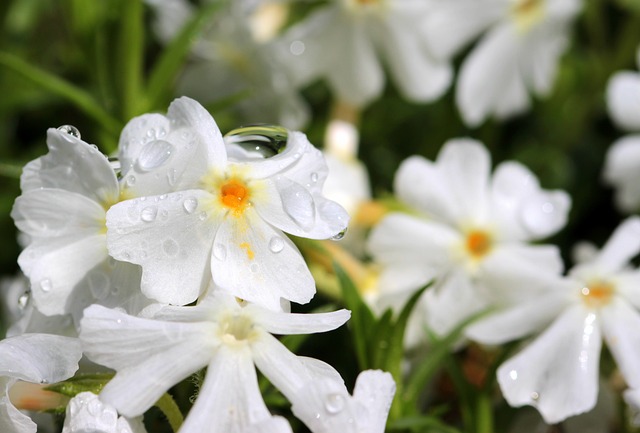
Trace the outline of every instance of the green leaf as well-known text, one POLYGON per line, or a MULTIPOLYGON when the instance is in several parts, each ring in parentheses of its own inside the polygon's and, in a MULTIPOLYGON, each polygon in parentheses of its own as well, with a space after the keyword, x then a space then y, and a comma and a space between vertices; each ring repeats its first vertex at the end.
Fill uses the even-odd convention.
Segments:
POLYGON ((404 430, 408 429, 415 430, 422 432, 437 433, 460 433, 460 430, 447 425, 438 418, 434 416, 417 416, 415 417, 405 417, 389 423, 386 428, 389 430, 404 430))
POLYGON ((72 103, 90 117, 97 121, 100 125, 111 134, 118 137, 123 125, 103 109, 97 102, 92 95, 65 80, 39 68, 31 65, 18 57, 12 54, 5 52, 0 52, 0 64, 15 72, 25 78, 44 89, 65 99, 72 103))
POLYGON ((112 379, 114 375, 110 373, 106 373, 102 374, 82 374, 52 385, 45 387, 46 390, 58 393, 66 396, 73 397, 82 392, 91 392, 95 394, 99 394, 104 386, 112 379))
POLYGON ((215 1, 201 8, 193 18, 187 23, 183 27, 178 35, 170 42, 154 65, 149 78, 146 95, 147 99, 147 103, 144 111, 151 111, 155 109, 162 103, 163 99, 170 91, 176 76, 183 64, 183 62, 189 51, 195 39, 212 15, 224 5, 227 1, 215 1))
POLYGON ((372 312, 362 299, 353 282, 342 268, 338 264, 334 262, 334 268, 342 289, 343 297, 346 307, 351 310, 351 318, 349 322, 350 326, 353 331, 353 339, 355 346, 356 354, 360 368, 364 370, 373 367, 373 360, 369 352, 370 345, 375 328, 376 322, 375 318, 372 312))
POLYGON ((118 41, 118 59, 120 84, 119 88, 121 100, 123 118, 127 120, 139 114, 138 108, 140 105, 143 71, 144 45, 144 23, 143 6, 141 0, 123 0, 121 10, 121 24, 118 41))

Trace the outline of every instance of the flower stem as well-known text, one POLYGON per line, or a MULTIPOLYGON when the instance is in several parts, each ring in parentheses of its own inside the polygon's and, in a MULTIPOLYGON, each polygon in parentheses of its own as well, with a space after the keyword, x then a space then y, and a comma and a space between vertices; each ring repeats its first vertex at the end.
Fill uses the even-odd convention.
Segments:
POLYGON ((168 393, 164 393, 162 397, 154 405, 159 408, 167 418, 171 427, 174 432, 177 432, 180 428, 184 420, 184 418, 180 410, 172 396, 168 393))

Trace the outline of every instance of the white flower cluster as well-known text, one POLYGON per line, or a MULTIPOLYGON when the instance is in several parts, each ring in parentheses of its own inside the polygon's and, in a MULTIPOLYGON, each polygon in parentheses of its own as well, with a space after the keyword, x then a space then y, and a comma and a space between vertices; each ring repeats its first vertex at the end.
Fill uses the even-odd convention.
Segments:
POLYGON ((286 419, 271 415, 260 394, 255 366, 291 401, 293 412, 314 432, 351 431, 383 432, 396 384, 388 373, 372 371, 361 374, 352 397, 336 369, 318 360, 294 355, 273 335, 304 334, 329 331, 343 325, 351 314, 346 310, 315 314, 290 314, 290 302, 306 303, 315 295, 315 285, 303 257, 285 234, 323 240, 343 234, 350 219, 342 207, 321 195, 328 170, 319 150, 313 147, 302 133, 278 129, 281 141, 247 145, 247 128, 224 139, 211 115, 195 101, 185 97, 172 102, 167 115, 147 114, 130 120, 120 136, 118 165, 81 139, 76 128, 67 126, 47 131, 48 154, 27 164, 21 179, 22 193, 11 212, 18 228, 28 236, 28 244, 18 260, 32 288, 19 298, 25 314, 9 333, 13 336, 0 343, 0 381, 4 384, 0 418, 2 432, 35 432, 35 424, 14 408, 15 398, 10 398, 15 381, 50 383, 71 377, 77 369, 81 355, 116 372, 97 398, 91 394, 81 393, 68 404, 64 432, 144 432, 140 417, 172 386, 206 367, 206 377, 181 432, 291 432, 286 419))

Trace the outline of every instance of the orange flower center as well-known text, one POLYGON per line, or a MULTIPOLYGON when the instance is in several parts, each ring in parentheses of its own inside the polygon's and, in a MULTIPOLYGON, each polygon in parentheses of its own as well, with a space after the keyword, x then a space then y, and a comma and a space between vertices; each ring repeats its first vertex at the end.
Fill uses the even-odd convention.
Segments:
POLYGON ((472 257, 478 259, 488 253, 492 245, 492 241, 490 236, 486 232, 478 230, 474 230, 467 235, 466 244, 467 250, 472 257))
POLYGON ((605 281, 594 281, 581 289, 582 299, 588 307, 595 308, 603 306, 609 303, 615 291, 615 286, 605 281))
POLYGON ((232 179, 223 184, 220 189, 220 199, 223 205, 231 209, 237 213, 241 213, 248 204, 249 191, 244 183, 236 179, 232 179))

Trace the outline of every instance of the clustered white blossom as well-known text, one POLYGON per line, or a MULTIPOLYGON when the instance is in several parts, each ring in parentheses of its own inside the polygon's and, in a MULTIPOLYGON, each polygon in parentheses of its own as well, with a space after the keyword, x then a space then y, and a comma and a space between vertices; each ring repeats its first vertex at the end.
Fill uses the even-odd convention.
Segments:
MULTIPOLYGON (((293 412, 314 431, 382 431, 396 386, 390 374, 377 371, 362 374, 352 397, 337 371, 319 360, 294 356, 272 334, 305 334, 333 330, 351 317, 347 310, 318 314, 290 314, 290 302, 306 303, 313 297, 316 287, 303 258, 284 232, 319 240, 339 236, 346 230, 349 218, 343 207, 321 195, 328 170, 321 154, 300 132, 277 129, 287 139, 268 157, 244 145, 244 136, 231 134, 225 142, 212 116, 195 101, 185 97, 173 101, 166 115, 148 114, 132 119, 121 132, 118 165, 81 139, 76 129, 68 126, 47 131, 48 154, 26 165, 21 181, 23 193, 16 201, 12 214, 18 227, 28 235, 28 244, 18 260, 31 288, 18 296, 22 315, 9 338, 0 342, 1 369, 7 395, 18 380, 47 384, 72 377, 82 353, 92 361, 116 371, 100 395, 79 394, 68 404, 64 431, 144 432, 141 417, 170 387, 207 366, 206 378, 181 431, 291 432, 287 420, 271 415, 260 395, 254 363, 293 404, 293 412), (71 333, 71 338, 43 333, 71 333)), ((35 425, 13 407, 12 399, 4 398, 1 420, 7 432, 35 432, 35 425)))

